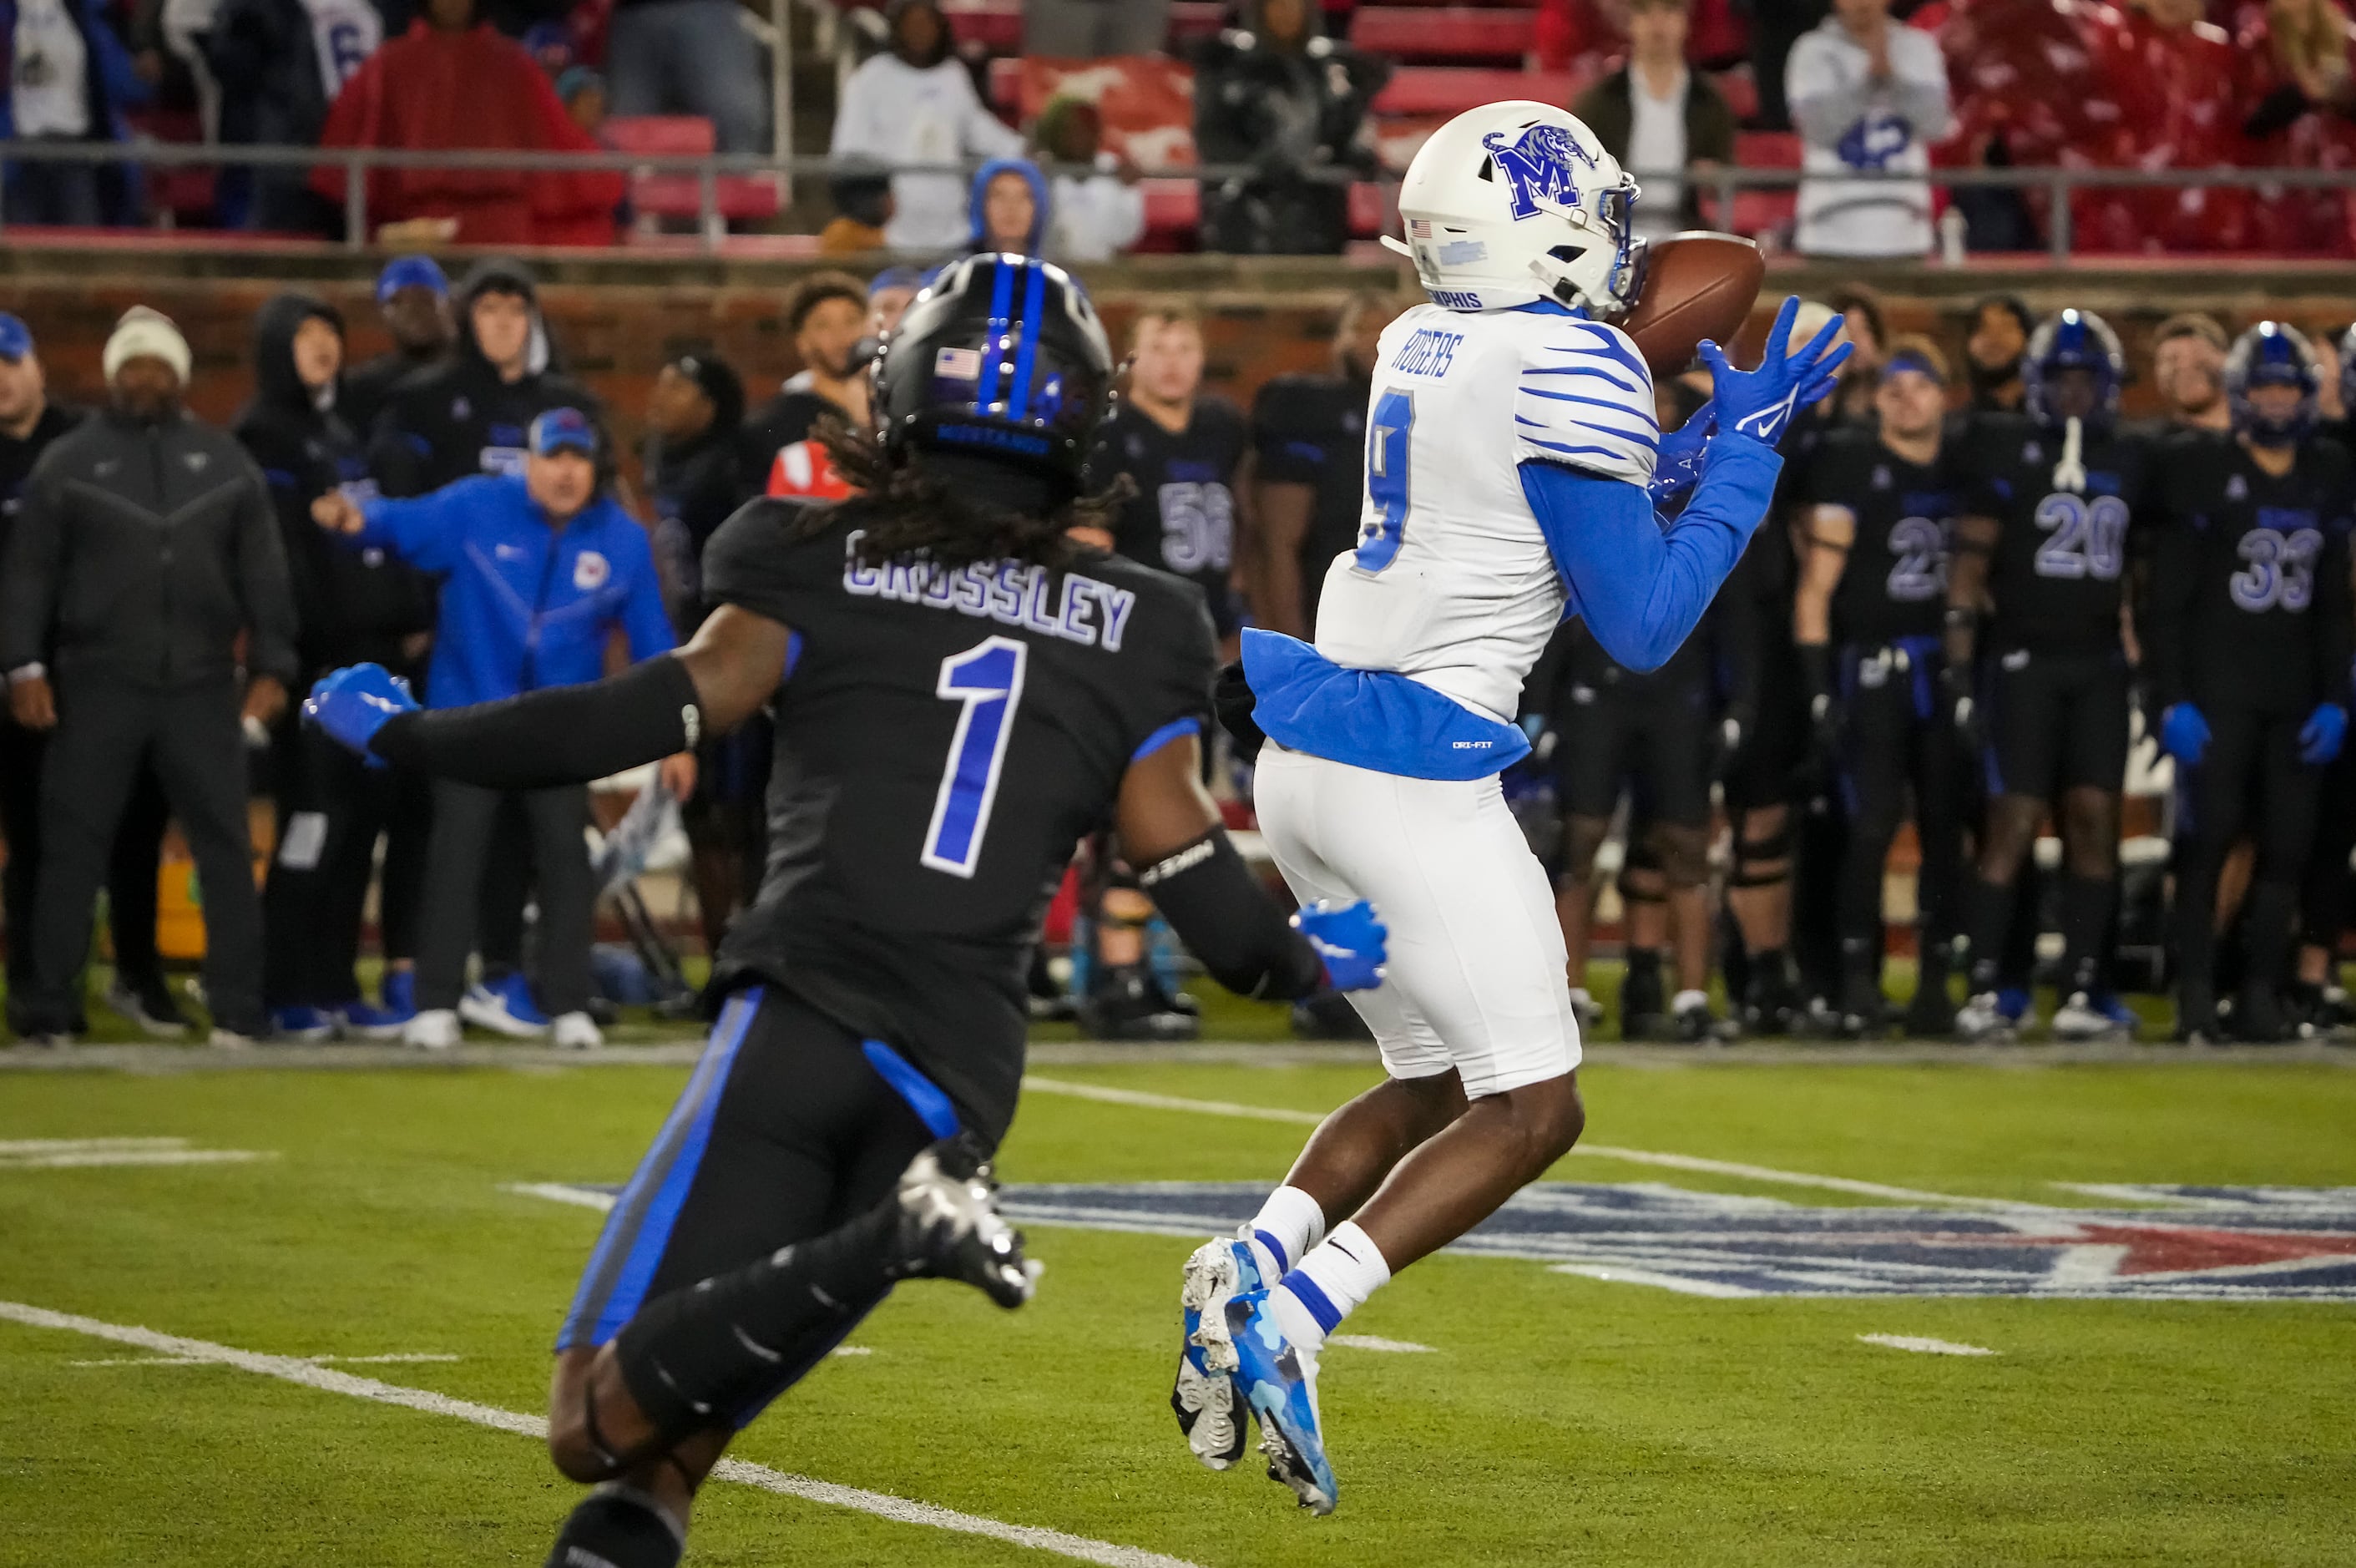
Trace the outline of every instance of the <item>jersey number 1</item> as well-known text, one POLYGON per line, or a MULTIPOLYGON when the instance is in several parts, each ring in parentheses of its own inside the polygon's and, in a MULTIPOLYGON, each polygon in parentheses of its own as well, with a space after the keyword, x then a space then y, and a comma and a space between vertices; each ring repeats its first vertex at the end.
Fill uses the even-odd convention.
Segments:
POLYGON ((993 636, 972 648, 941 661, 936 695, 962 704, 921 858, 925 866, 968 879, 975 874, 1023 693, 1028 647, 1019 640, 993 636))

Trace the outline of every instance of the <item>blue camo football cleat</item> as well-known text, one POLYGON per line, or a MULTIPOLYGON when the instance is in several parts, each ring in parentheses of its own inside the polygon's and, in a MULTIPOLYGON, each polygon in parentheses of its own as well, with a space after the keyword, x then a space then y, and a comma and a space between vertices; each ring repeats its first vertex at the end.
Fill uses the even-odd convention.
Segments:
POLYGON ((1315 1391, 1316 1360, 1288 1340, 1267 1308, 1269 1291, 1262 1289, 1238 1295, 1226 1305, 1229 1337, 1238 1361, 1234 1380, 1261 1427, 1260 1451, 1268 1457, 1269 1477, 1289 1486, 1303 1506, 1320 1515, 1331 1514, 1338 1500, 1338 1487, 1323 1447, 1315 1391))
POLYGON ((1184 1338, 1171 1403, 1192 1452, 1208 1468, 1226 1470, 1244 1452, 1248 1426, 1247 1403, 1233 1376, 1237 1356, 1227 1333, 1227 1303, 1237 1295, 1266 1285, 1243 1229, 1235 1239, 1207 1240, 1188 1258, 1181 1284, 1184 1338))

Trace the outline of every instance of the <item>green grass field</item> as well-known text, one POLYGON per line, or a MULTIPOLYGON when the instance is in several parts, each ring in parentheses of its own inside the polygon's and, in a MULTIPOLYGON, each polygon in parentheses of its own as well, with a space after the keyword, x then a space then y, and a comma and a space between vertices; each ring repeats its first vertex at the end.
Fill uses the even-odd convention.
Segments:
MULTIPOLYGON (((1429 1354, 1332 1348, 1322 1397, 1344 1497, 1333 1518, 1310 1519, 1252 1467, 1212 1475, 1187 1459, 1165 1408, 1183 1239, 1058 1227, 1031 1232, 1046 1271, 1037 1302, 1012 1316, 954 1286, 905 1287, 832 1359, 750 1430, 736 1453, 772 1468, 1215 1568, 1255 1563, 2350 1563, 2356 1491, 2356 1303, 1944 1297, 1719 1299, 1554 1273, 1537 1261, 1442 1255, 1408 1273, 1350 1321, 1349 1331, 1430 1346, 1429 1354), (1985 1357, 1914 1354, 1860 1342, 1861 1334, 1927 1337, 1998 1351, 1985 1357)), ((680 1067, 0 1073, 0 1301, 281 1357, 452 1357, 332 1369, 527 1415, 541 1408, 549 1343, 599 1222, 593 1211, 510 1191, 516 1184, 620 1182, 685 1077, 680 1067), (251 1162, 150 1166, 30 1165, 25 1141, 134 1137, 266 1155, 251 1162)), ((177 1365, 91 1334, 0 1320, 0 1564, 538 1564, 572 1495, 530 1438, 215 1364, 177 1365)), ((1751 1066, 1738 1062, 1647 1070, 1598 1064, 1585 1072, 1594 1144, 1990 1199, 2082 1205, 2060 1182, 2356 1186, 2356 1072, 2331 1062, 1983 1067, 1751 1066)), ((1029 1095, 1001 1165, 1010 1183, 1274 1180, 1306 1128, 1205 1111, 1102 1102, 1061 1092, 1029 1095)), ((698 1513, 691 1563, 1049 1563, 1069 1556, 740 1485, 714 1484, 698 1513)), ((1368 1064, 1270 1067, 1143 1062, 1039 1067, 1060 1083, 1313 1114, 1372 1080, 1368 1064)), ((1869 1195, 1582 1153, 1554 1176, 1826 1205, 1875 1205, 1869 1195)))

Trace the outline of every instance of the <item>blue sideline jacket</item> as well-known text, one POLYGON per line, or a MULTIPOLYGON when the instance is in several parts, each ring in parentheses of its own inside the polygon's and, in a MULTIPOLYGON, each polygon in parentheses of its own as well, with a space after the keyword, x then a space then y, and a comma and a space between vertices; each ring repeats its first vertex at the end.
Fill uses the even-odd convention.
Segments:
POLYGON ((601 495, 561 530, 552 530, 519 476, 478 476, 411 499, 370 499, 361 507, 368 526, 353 543, 387 549, 420 569, 443 576, 437 633, 423 700, 430 708, 455 707, 602 679, 608 635, 617 626, 625 631, 633 660, 645 660, 674 648, 647 532, 609 497, 601 495))

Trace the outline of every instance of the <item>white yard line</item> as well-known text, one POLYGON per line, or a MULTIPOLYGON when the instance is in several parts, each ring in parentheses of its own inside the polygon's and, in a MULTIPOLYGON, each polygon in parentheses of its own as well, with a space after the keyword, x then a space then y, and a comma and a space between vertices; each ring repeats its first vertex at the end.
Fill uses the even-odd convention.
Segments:
MULTIPOLYGON (((544 1419, 335 1370, 307 1359, 271 1355, 1 1300, 0 1320, 104 1339, 168 1357, 227 1367, 324 1391, 467 1422, 480 1426, 545 1441, 544 1419)), ((1112 1568, 1197 1568, 1182 1559, 1034 1526, 1015 1525, 923 1502, 790 1474, 741 1460, 723 1459, 712 1473, 717 1477, 788 1497, 864 1512, 890 1520, 985 1537, 1112 1568)))
MULTIPOLYGON (((1763 1184, 1811 1187, 1895 1201, 2008 1211, 2051 1212, 2051 1206, 1911 1188, 1859 1180, 1676 1154, 1581 1142, 1572 1154, 1654 1166, 1740 1178, 1763 1184)), ((1313 1126, 1324 1121, 1324 1113, 1156 1094, 1027 1074, 1022 1083, 1026 1090, 1141 1108, 1218 1115, 1313 1126)))
POLYGON ((1987 1357, 1999 1355, 1998 1351, 1990 1348, 1930 1337, 1878 1334, 1862 1334, 1856 1337, 1862 1342, 1908 1352, 1965 1357, 1987 1357))
POLYGON ((1328 1337, 1327 1345, 1368 1351, 1389 1353, 1433 1353, 1434 1348, 1419 1343, 1359 1334, 1335 1334, 1328 1337))
POLYGON ((0 1140, 0 1157, 28 1155, 101 1149, 186 1148, 190 1140, 183 1137, 123 1136, 111 1137, 0 1140))
POLYGON ((272 1152, 173 1148, 86 1149, 23 1156, 0 1155, 0 1171, 41 1168, 150 1167, 247 1163, 278 1157, 272 1152))
POLYGON ((506 1185, 502 1189, 517 1195, 531 1197, 602 1212, 610 1212, 616 1200, 616 1195, 562 1183, 540 1182, 506 1185))
MULTIPOLYGON (((442 1353, 395 1353, 360 1356, 318 1355, 296 1359, 313 1365, 342 1364, 359 1365, 454 1363, 463 1359, 456 1355, 442 1353)), ((77 1359, 65 1364, 76 1368, 149 1367, 181 1367, 216 1364, 205 1359, 183 1356, 152 1356, 77 1359)))

